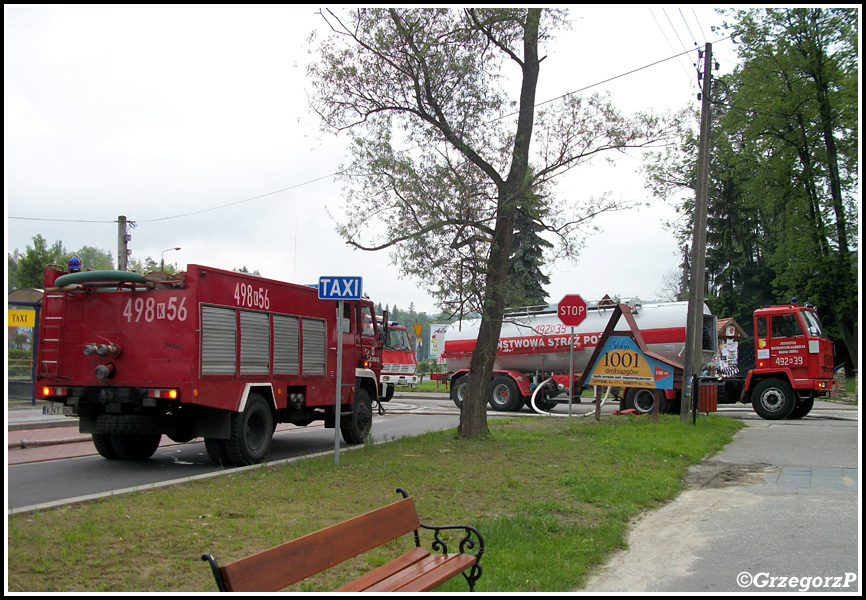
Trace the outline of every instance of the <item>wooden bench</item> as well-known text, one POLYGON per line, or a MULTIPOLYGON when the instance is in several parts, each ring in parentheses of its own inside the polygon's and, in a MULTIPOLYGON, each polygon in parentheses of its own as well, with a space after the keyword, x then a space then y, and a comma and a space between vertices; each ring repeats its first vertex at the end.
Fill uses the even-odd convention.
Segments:
POLYGON ((420 522, 413 500, 402 488, 397 488, 403 499, 389 505, 221 567, 211 554, 202 554, 202 561, 209 561, 220 592, 275 592, 409 533, 414 534, 415 548, 335 590, 339 592, 418 592, 429 591, 459 574, 463 574, 472 592, 482 572, 479 562, 484 550, 483 538, 475 528, 466 525, 432 526, 420 522), (459 530, 464 534, 458 545, 459 553, 449 553, 447 543, 439 536, 445 530, 459 530), (419 529, 433 531, 432 552, 421 548, 419 529), (477 549, 474 555, 466 551, 477 549))

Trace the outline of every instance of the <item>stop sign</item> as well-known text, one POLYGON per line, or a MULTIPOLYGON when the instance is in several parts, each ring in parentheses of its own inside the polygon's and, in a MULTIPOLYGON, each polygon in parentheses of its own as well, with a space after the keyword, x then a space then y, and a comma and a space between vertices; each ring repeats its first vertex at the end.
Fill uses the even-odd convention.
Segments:
POLYGON ((578 326, 587 316, 587 305, 580 295, 567 295, 558 303, 558 315, 560 320, 564 325, 574 327, 578 326))

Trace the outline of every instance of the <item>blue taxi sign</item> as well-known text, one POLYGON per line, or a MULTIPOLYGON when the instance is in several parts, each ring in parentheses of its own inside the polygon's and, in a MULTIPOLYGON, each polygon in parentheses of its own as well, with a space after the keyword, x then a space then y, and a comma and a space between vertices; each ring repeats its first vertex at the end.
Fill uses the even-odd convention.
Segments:
POLYGON ((334 300, 358 300, 362 298, 363 283, 361 276, 329 276, 329 277, 319 277, 318 294, 319 299, 334 300))

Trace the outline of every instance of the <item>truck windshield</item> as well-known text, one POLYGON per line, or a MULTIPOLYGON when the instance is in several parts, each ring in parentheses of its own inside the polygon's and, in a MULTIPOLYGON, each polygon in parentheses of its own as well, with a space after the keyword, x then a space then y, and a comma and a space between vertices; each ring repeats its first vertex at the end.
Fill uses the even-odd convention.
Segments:
POLYGON ((809 311, 802 311, 802 315, 804 319, 808 332, 809 336, 825 337, 819 317, 816 313, 809 311))
POLYGON ((411 351, 407 331, 404 329, 388 328, 389 335, 385 347, 389 349, 411 351))

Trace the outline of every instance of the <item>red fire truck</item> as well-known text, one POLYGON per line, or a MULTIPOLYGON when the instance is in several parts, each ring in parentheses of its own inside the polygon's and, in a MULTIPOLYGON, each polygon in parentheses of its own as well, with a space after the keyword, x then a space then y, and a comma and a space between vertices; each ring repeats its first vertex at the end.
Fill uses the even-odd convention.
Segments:
POLYGON ((718 403, 751 402, 756 413, 763 418, 769 420, 802 418, 811 411, 816 397, 823 396, 836 389, 837 383, 834 377, 834 353, 832 341, 826 337, 816 310, 808 305, 800 306, 794 298, 790 304, 767 307, 756 310, 753 315, 755 363, 741 365, 744 375, 724 377, 715 381, 703 379, 703 385, 715 383, 718 389, 718 403))
POLYGON ((116 271, 88 271, 68 273, 54 264, 46 267, 37 359, 36 390, 45 399, 62 403, 68 414, 78 415, 80 432, 90 434, 99 453, 107 459, 144 460, 153 455, 163 434, 180 443, 202 436, 209 456, 218 465, 246 465, 263 461, 269 450, 276 424, 281 422, 304 426, 321 419, 328 428, 339 427, 346 443, 361 444, 372 429, 372 399, 376 399, 385 331, 379 331, 371 300, 343 301, 342 341, 337 339, 337 301, 319 299, 317 289, 194 264, 184 272, 171 276, 116 271), (337 344, 343 344, 340 422, 336 423, 337 344))
MULTIPOLYGON (((411 346, 406 328, 394 320, 387 325, 388 334, 382 350, 382 364, 380 394, 380 401, 386 402, 392 400, 396 385, 409 385, 413 386, 418 383, 417 364, 414 352, 411 346)), ((385 323, 381 319, 380 324, 385 323)))

